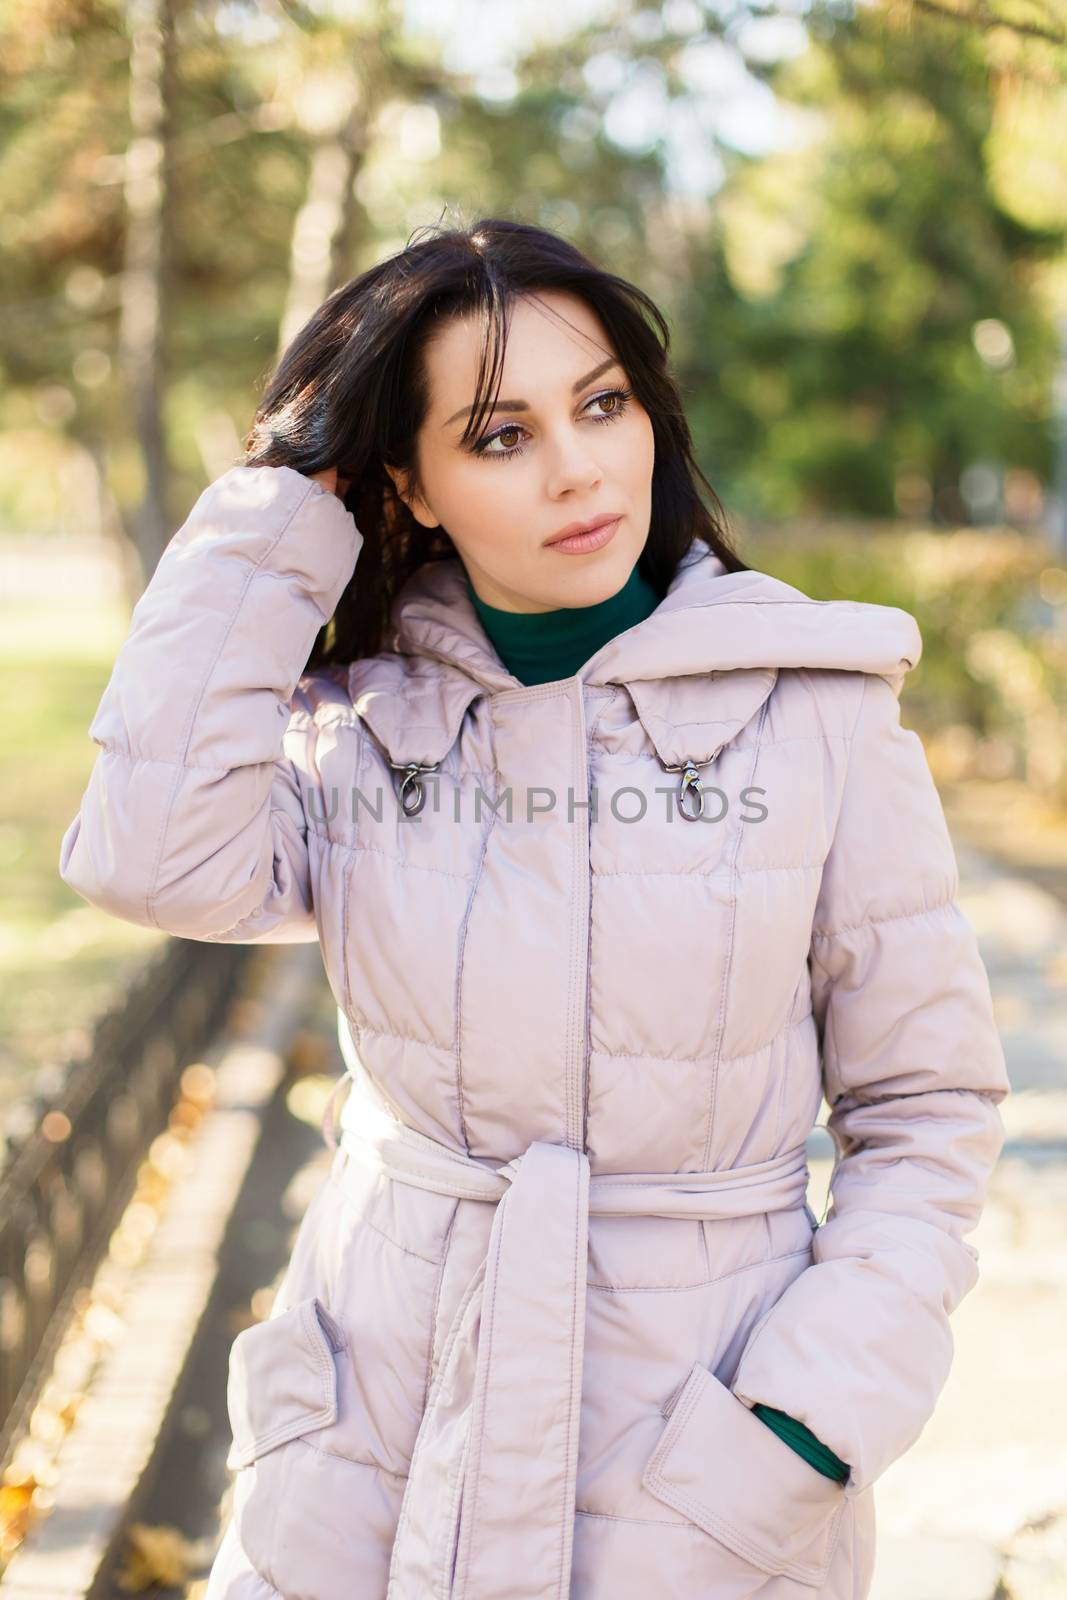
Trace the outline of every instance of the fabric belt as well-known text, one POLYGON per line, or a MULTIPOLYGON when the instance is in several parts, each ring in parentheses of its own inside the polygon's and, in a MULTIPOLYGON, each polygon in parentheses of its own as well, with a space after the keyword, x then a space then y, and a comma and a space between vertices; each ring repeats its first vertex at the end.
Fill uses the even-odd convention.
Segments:
POLYGON ((720 1171, 592 1175, 585 1151, 537 1140, 503 1166, 481 1164, 369 1106, 356 1124, 345 1128, 333 1160, 341 1183, 354 1164, 433 1192, 496 1205, 487 1252, 464 1292, 446 1335, 413 1451, 390 1562, 387 1600, 565 1600, 570 1590, 584 1349, 589 1215, 707 1219, 736 1218, 804 1205, 808 1175, 806 1146, 800 1145, 773 1159, 720 1171))

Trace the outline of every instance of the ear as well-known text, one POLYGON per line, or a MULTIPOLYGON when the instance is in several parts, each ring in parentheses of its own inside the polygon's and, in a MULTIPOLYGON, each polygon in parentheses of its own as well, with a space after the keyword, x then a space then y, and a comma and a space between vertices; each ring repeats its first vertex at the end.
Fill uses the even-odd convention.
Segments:
POLYGON ((430 528, 439 527, 439 521, 423 497, 410 489, 408 476, 400 469, 386 464, 385 468, 393 482, 397 496, 408 508, 416 520, 423 526, 430 528))

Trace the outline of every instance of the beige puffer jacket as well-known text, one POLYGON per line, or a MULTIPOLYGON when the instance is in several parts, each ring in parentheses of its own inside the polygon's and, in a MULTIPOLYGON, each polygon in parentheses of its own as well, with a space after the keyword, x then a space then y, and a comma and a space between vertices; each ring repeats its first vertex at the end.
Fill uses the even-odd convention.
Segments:
POLYGON ((525 688, 500 665, 471 607, 458 559, 422 567, 396 600, 393 649, 343 668, 303 673, 313 641, 352 577, 363 538, 339 500, 290 469, 237 467, 205 490, 141 597, 90 733, 101 747, 79 811, 61 841, 60 874, 75 891, 118 916, 200 940, 321 940, 351 1084, 331 1172, 309 1207, 270 1319, 238 1335, 229 1360, 235 1508, 213 1568, 207 1600, 459 1600, 741 1600, 863 1600, 875 1556, 872 1486, 930 1418, 953 1357, 949 1316, 978 1277, 972 1230, 1005 1132, 997 1107, 1010 1087, 975 933, 957 905, 957 864, 919 737, 900 725, 899 691, 922 646, 914 617, 890 606, 814 600, 758 570, 730 574, 698 539, 655 614, 602 647, 573 678, 525 688), (757 1400, 797 1417, 852 1468, 844 1486, 820 1474, 749 1410, 757 1400), (805 1200, 806 1144, 825 1092, 837 1153, 828 1218, 819 1223, 805 1200))

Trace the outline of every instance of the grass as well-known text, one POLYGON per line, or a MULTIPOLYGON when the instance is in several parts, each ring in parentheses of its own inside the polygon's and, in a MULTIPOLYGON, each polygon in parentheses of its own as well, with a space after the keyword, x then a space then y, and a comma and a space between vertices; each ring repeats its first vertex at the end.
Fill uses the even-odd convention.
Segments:
POLYGON ((158 944, 161 935, 120 921, 90 906, 65 885, 57 872, 61 838, 77 812, 97 751, 87 732, 130 620, 120 605, 104 607, 94 600, 79 611, 66 601, 5 608, 0 619, 0 660, 3 670, 4 780, 0 788, 0 868, 5 886, 0 924, 0 1106, 23 1089, 38 1066, 81 1051, 94 1015, 113 998, 126 976, 158 944))

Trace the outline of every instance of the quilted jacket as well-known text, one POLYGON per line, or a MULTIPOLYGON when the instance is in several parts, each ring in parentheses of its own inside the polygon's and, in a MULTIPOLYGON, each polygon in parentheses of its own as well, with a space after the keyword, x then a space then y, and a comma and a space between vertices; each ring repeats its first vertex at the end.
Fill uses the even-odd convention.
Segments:
POLYGON ((204 491, 141 596, 90 731, 99 748, 80 807, 61 840, 60 873, 71 889, 117 916, 191 939, 251 942, 318 940, 335 1002, 348 1091, 329 1171, 306 1211, 270 1317, 237 1335, 228 1364, 234 1503, 212 1571, 206 1600, 459 1600, 698 1600, 863 1600, 874 1568, 874 1483, 921 1433, 953 1359, 950 1316, 979 1274, 971 1232, 1003 1140, 1004 1057, 974 931, 957 903, 957 863, 919 737, 900 723, 900 690, 922 647, 916 619, 896 607, 815 599, 760 571, 729 572, 697 538, 656 611, 600 648, 573 677, 526 688, 501 665, 473 611, 458 558, 423 565, 395 599, 389 648, 348 665, 305 670, 313 641, 355 573, 363 537, 339 499, 290 469, 235 466, 204 491), (750 1411, 758 1401, 798 1418, 852 1469, 844 1484, 819 1473, 750 1411), (825 1099, 835 1155, 828 1215, 818 1220, 806 1199, 807 1141, 825 1099))

